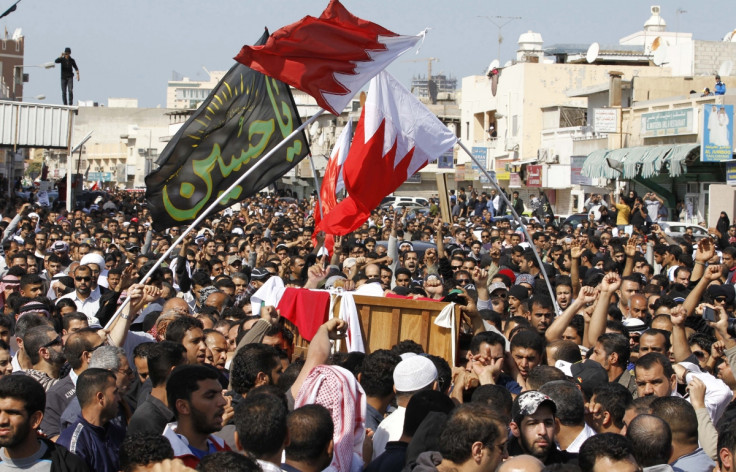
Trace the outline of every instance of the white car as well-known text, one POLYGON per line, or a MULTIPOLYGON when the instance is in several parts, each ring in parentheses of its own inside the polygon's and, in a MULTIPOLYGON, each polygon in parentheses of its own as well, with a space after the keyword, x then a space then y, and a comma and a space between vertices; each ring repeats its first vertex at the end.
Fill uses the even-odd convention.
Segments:
POLYGON ((667 235, 674 238, 682 236, 690 232, 696 241, 710 236, 709 235, 707 228, 694 224, 674 221, 667 221, 658 223, 667 235))

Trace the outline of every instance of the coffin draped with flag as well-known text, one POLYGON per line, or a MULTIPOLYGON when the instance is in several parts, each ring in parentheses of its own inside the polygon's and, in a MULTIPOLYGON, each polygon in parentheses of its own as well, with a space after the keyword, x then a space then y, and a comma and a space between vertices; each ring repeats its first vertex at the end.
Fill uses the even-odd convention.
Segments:
MULTIPOLYGON (((158 159, 159 169, 146 177, 146 200, 153 217, 153 227, 157 230, 193 222, 223 192, 301 124, 289 86, 240 64, 236 64, 230 69, 210 95, 176 134, 158 159)), ((216 211, 226 208, 256 193, 282 176, 309 154, 305 133, 299 133, 262 164, 238 186, 216 207, 216 211)), ((269 34, 265 32, 259 43, 264 43, 269 34)))
POLYGON ((348 196, 327 212, 317 227, 328 234, 345 235, 361 226, 383 199, 428 163, 435 160, 456 143, 457 137, 412 94, 387 72, 383 71, 371 81, 366 102, 356 129, 351 148, 342 167, 342 175, 348 196))

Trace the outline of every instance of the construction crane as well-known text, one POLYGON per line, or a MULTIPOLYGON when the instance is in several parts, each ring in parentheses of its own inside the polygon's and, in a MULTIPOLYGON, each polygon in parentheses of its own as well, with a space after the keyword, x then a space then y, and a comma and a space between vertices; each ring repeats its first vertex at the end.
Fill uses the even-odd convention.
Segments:
POLYGON ((405 62, 422 62, 427 61, 428 69, 428 73, 427 80, 428 84, 431 79, 432 75, 432 62, 435 61, 439 62, 439 58, 430 57, 428 58, 423 58, 413 59, 402 61, 405 62))

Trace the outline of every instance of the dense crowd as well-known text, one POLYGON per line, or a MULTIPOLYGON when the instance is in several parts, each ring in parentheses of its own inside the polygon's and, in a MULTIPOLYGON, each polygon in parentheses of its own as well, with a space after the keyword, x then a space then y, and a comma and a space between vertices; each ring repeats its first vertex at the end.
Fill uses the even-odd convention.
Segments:
POLYGON ((260 194, 203 221, 151 272, 156 261, 169 250, 187 227, 153 231, 151 215, 139 194, 104 193, 72 213, 15 199, 3 210, 0 273, 0 470, 129 471, 157 470, 246 471, 635 471, 736 471, 736 380, 732 369, 736 366, 736 229, 724 212, 708 237, 670 236, 658 225, 667 215, 664 200, 654 194, 592 195, 584 202, 588 218, 575 225, 558 224, 543 193, 525 205, 516 191, 506 201, 494 192, 461 189, 451 194, 451 221, 443 223, 436 197, 426 209, 377 208, 366 223, 347 237, 313 234, 315 198, 299 200, 287 195, 260 194), (335 343, 359 332, 344 319, 326 316, 330 298, 348 294, 454 303, 462 316, 454 359, 428 354, 418 340, 403 339, 391 348, 362 353, 355 342, 335 343), (285 309, 266 295, 277 287, 301 289, 288 317, 314 325, 308 336, 286 320, 285 309), (524 233, 510 215, 526 212, 524 233))

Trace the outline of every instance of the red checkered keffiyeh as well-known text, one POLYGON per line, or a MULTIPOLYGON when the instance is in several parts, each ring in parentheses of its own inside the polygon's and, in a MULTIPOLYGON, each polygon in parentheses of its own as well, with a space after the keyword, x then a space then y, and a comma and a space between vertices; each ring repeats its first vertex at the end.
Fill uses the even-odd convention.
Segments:
POLYGON ((330 411, 334 426, 334 452, 332 462, 327 470, 345 472, 362 470, 362 446, 365 434, 366 399, 363 389, 350 371, 337 366, 320 365, 312 369, 301 388, 295 401, 295 408, 308 404, 320 404, 330 411))

